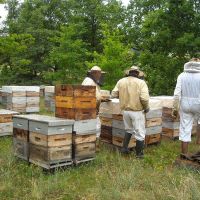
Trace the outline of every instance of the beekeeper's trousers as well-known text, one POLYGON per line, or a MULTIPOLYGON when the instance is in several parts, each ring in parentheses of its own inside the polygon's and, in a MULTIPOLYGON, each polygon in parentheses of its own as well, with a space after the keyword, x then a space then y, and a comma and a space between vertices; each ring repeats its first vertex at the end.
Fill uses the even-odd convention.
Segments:
POLYGON ((125 130, 129 133, 134 134, 136 140, 143 141, 145 138, 146 131, 145 126, 145 119, 144 112, 142 111, 123 111, 123 121, 124 119, 125 130))

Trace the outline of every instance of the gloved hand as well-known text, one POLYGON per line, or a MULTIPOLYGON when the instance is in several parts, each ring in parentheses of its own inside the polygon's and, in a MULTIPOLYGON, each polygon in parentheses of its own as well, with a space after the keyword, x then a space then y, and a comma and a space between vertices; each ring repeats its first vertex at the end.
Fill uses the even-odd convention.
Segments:
POLYGON ((144 113, 147 113, 151 110, 148 108, 144 110, 144 113))

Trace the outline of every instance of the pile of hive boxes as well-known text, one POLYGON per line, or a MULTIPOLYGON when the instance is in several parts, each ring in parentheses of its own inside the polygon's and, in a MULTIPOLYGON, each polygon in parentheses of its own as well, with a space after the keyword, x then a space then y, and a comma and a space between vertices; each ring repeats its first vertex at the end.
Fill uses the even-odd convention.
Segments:
MULTIPOLYGON (((151 97, 151 99, 158 100, 160 100, 162 105, 162 122, 163 120, 162 127, 162 138, 165 139, 174 139, 178 138, 179 134, 180 119, 179 115, 177 118, 173 118, 171 114, 172 113, 173 103, 173 96, 154 96, 156 97, 151 97)), ((193 134, 197 133, 196 132, 196 130, 197 122, 194 122, 192 133, 193 134)))
POLYGON ((17 112, 8 110, 0 109, 0 136, 3 136, 12 135, 13 131, 13 124, 12 117, 13 115, 17 115, 19 113, 17 112))
POLYGON ((96 149, 96 128, 97 124, 96 113, 96 87, 92 86, 66 85, 58 85, 55 92, 56 94, 56 117, 75 120, 73 128, 73 134, 72 138, 73 144, 73 159, 75 164, 95 159, 96 149))
POLYGON ((163 119, 162 128, 162 136, 163 140, 165 138, 174 139, 178 137, 179 135, 180 118, 178 116, 175 120, 171 115, 173 106, 173 96, 157 96, 155 97, 151 97, 151 99, 158 100, 160 100, 162 105, 162 121, 163 119))
POLYGON ((11 110, 22 113, 34 113, 39 112, 40 108, 39 109, 40 103, 40 95, 39 97, 40 88, 37 86, 3 86, 2 89, 2 104, 5 109, 11 110))
POLYGON ((46 169, 51 169, 57 167, 66 166, 72 164, 72 129, 74 122, 73 120, 67 120, 54 117, 33 114, 31 115, 17 115, 13 117, 13 135, 14 151, 14 155, 29 162, 40 166, 46 169))
MULTIPOLYGON (((120 111, 119 99, 113 99, 109 102, 105 102, 101 104, 100 108, 101 130, 101 141, 112 144, 118 147, 122 147, 125 134, 125 128, 123 120, 123 116, 121 110, 120 111)), ((151 100, 150 105, 150 107, 151 111, 147 114, 146 115, 146 136, 145 141, 146 145, 155 143, 159 143, 161 139, 162 125, 162 108, 161 104, 159 100, 151 100)), ((131 148, 135 147, 136 143, 134 136, 133 135, 129 143, 129 148, 131 148)))
POLYGON ((45 86, 44 92, 45 98, 45 106, 46 110, 53 112, 55 112, 55 86, 45 86))

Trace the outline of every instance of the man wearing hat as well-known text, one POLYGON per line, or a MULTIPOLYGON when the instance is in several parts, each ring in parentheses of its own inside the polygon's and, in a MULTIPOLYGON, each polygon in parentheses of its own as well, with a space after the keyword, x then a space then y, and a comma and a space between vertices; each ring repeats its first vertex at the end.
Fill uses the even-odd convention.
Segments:
POLYGON ((133 66, 129 69, 128 74, 128 76, 119 80, 116 85, 112 92, 112 97, 117 98, 119 97, 120 105, 120 107, 123 112, 123 120, 125 125, 125 129, 126 131, 121 152, 124 153, 129 153, 128 146, 130 140, 133 133, 136 139, 136 157, 139 158, 143 158, 144 154, 143 154, 145 134, 146 133, 145 124, 145 115, 149 110, 149 95, 148 88, 144 80, 139 79, 138 77, 140 72, 139 68, 137 66, 133 66))
POLYGON ((102 86, 103 80, 103 76, 105 73, 105 72, 101 70, 101 68, 97 66, 93 66, 91 69, 91 70, 88 71, 88 75, 87 76, 82 83, 82 85, 96 86, 96 93, 97 103, 97 107, 99 106, 101 101, 101 97, 100 86, 102 86))
MULTIPOLYGON (((197 119, 199 124, 200 122, 200 59, 196 58, 192 58, 189 62, 185 63, 184 67, 184 71, 178 76, 177 81, 176 87, 174 93, 174 101, 172 115, 175 119, 177 116, 179 111, 180 119, 180 126, 179 139, 181 142, 181 158, 187 158, 188 156, 188 145, 190 141, 191 143, 191 133, 194 120, 197 119)), ((197 139, 196 143, 200 145, 200 129, 198 126, 197 133, 197 139)))
MULTIPOLYGON (((82 83, 82 85, 95 86, 96 86, 96 91, 97 107, 97 112, 98 112, 101 101, 101 94, 100 89, 101 91, 100 86, 102 85, 103 81, 103 76, 105 73, 105 72, 101 70, 101 68, 97 66, 93 66, 88 72, 87 76, 82 83)), ((97 137, 99 137, 100 133, 101 123, 99 117, 97 117, 97 137)))

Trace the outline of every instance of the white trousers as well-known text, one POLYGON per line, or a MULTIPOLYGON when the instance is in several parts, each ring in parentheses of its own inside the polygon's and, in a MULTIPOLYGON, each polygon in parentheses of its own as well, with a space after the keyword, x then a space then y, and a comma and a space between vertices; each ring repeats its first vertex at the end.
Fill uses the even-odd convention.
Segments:
POLYGON ((134 135, 137 141, 138 140, 143 141, 145 138, 146 131, 145 126, 145 117, 143 111, 124 111, 123 113, 123 117, 125 128, 125 130, 129 133, 134 134, 134 135))
POLYGON ((197 119, 199 124, 200 114, 200 104, 193 103, 183 99, 181 102, 180 107, 180 127, 179 140, 183 141, 184 142, 191 142, 191 134, 194 120, 197 119))
POLYGON ((99 116, 97 116, 97 120, 96 129, 96 135, 98 139, 100 137, 101 129, 101 122, 99 116))

